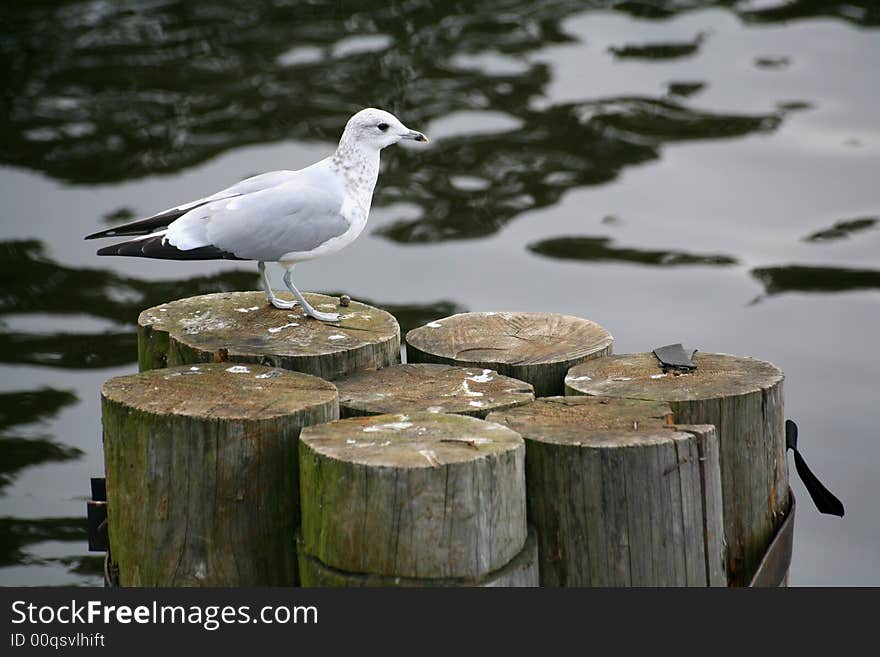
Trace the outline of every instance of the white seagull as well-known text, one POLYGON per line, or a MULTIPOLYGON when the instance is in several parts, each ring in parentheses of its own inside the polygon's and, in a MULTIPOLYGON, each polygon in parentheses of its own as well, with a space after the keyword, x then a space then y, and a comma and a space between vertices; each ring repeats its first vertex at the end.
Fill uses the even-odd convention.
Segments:
POLYGON ((277 308, 289 310, 298 303, 281 300, 273 293, 266 271, 265 262, 277 262, 286 270, 282 278, 307 315, 322 321, 338 321, 339 314, 316 311, 292 283, 291 274, 295 264, 339 251, 357 238, 366 225, 379 170, 380 150, 403 139, 428 142, 426 135, 408 128, 391 113, 368 107, 352 116, 347 124, 334 154, 303 169, 274 171, 251 177, 212 195, 174 207, 147 218, 88 235, 85 239, 124 236, 140 236, 98 250, 97 254, 184 260, 228 259, 255 260, 270 303, 277 308))

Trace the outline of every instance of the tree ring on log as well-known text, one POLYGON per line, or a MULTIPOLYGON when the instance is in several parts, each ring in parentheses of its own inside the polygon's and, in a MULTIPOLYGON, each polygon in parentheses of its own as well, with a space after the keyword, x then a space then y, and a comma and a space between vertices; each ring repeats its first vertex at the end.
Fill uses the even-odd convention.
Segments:
POLYGON ((589 320, 572 316, 550 313, 500 312, 481 312, 457 314, 409 331, 406 337, 408 360, 412 362, 432 362, 493 369, 502 374, 533 384, 536 397, 562 394, 564 374, 576 364, 610 354, 613 340, 608 330, 589 320))

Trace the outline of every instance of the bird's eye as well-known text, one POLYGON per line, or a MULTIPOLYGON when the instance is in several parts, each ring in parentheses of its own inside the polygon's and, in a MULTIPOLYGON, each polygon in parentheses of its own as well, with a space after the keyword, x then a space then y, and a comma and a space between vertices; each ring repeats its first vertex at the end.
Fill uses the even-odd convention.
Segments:
POLYGON ((387 123, 381 123, 377 125, 377 127, 380 131, 384 132, 388 130, 389 126, 387 123))

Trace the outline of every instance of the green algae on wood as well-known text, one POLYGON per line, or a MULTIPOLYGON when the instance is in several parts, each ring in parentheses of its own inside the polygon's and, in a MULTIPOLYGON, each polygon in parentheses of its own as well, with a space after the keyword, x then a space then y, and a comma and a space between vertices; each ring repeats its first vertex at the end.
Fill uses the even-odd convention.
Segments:
POLYGON ((299 569, 302 587, 398 587, 402 588, 417 587, 539 587, 537 543, 534 530, 529 528, 525 544, 518 554, 502 567, 478 578, 411 578, 391 576, 381 576, 362 573, 350 573, 327 567, 318 560, 305 552, 300 539, 298 545, 299 569))
POLYGON ((299 433, 306 426, 338 418, 338 398, 335 386, 314 376, 261 366, 226 363, 182 366, 109 379, 101 389, 110 540, 113 559, 118 565, 122 586, 228 586, 295 585, 297 567, 292 548, 299 519, 297 452, 299 433))
POLYGON ((504 566, 522 550, 526 536, 524 445, 520 436, 506 427, 467 416, 422 413, 356 417, 304 429, 300 443, 300 471, 303 544, 306 553, 328 567, 350 573, 412 578, 479 578, 504 566))
POLYGON ((705 530, 721 526, 721 503, 712 484, 720 479, 717 452, 712 453, 712 426, 697 431, 675 430, 671 427, 672 411, 668 404, 634 400, 585 397, 548 397, 510 410, 490 414, 486 420, 500 422, 520 433, 526 442, 526 474, 529 519, 538 533, 541 586, 725 586, 721 534, 705 530), (707 471, 710 491, 704 490, 707 471))
POLYGON ((530 384, 502 375, 489 369, 467 368, 442 364, 398 364, 376 371, 359 371, 335 381, 340 393, 340 417, 375 415, 387 413, 407 413, 426 412, 459 414, 483 418, 490 412, 510 408, 534 400, 533 388, 530 384))
POLYGON ((330 379, 361 369, 378 369, 400 361, 400 330, 396 319, 385 311, 352 301, 348 306, 339 306, 337 297, 314 294, 303 295, 319 310, 339 312, 342 316, 338 322, 326 323, 305 316, 299 307, 289 310, 280 310, 268 304, 263 292, 229 292, 190 297, 144 310, 138 318, 138 338, 139 366, 141 371, 182 364, 224 361, 261 364, 299 371, 330 379))
POLYGON ((567 394, 621 397, 668 402, 678 424, 710 424, 716 427, 720 451, 728 577, 732 585, 744 585, 748 583, 789 508, 788 475, 785 448, 783 397, 783 372, 772 363, 751 358, 724 354, 697 352, 693 358, 697 370, 686 374, 664 373, 653 353, 622 354, 582 364, 571 369, 565 380, 567 394))
POLYGON ((409 331, 406 336, 408 362, 444 363, 472 367, 488 368, 503 374, 532 384, 537 397, 562 394, 565 374, 573 365, 611 353, 613 338, 606 329, 587 319, 551 313, 500 312, 459 313, 409 331))

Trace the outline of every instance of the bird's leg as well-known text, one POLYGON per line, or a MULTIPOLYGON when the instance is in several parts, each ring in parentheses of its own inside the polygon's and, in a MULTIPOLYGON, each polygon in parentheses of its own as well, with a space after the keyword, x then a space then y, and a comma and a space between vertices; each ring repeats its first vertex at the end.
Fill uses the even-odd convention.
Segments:
POLYGON ((259 260, 258 266, 262 283, 267 294, 268 300, 275 308, 287 310, 292 309, 297 305, 297 301, 285 301, 278 298, 273 293, 269 279, 267 274, 265 262, 259 260))
POLYGON ((337 313, 324 313, 316 310, 307 302, 299 291, 293 284, 291 279, 292 267, 289 267, 283 276, 283 280, 289 291, 291 291, 302 306, 305 313, 307 315, 321 321, 332 322, 338 321, 341 316, 337 313))

